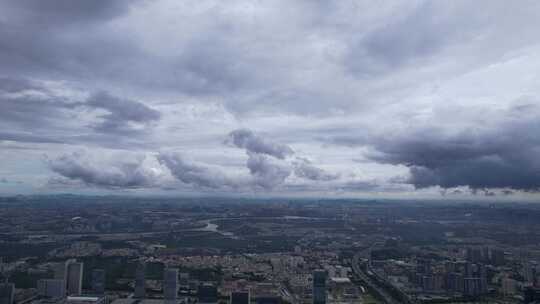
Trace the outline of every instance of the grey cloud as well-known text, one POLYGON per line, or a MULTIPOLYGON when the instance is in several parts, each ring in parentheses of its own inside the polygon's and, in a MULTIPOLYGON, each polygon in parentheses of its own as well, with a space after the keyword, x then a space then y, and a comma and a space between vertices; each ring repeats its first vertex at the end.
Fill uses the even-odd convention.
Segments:
POLYGON ((295 153, 289 146, 282 144, 271 142, 255 134, 251 130, 245 129, 239 129, 231 132, 229 134, 227 142, 231 143, 237 147, 246 149, 246 151, 253 153, 257 153, 269 155, 281 159, 283 159, 295 153))
POLYGON ((90 96, 84 105, 93 108, 104 109, 110 113, 100 116, 104 121, 96 125, 94 128, 100 132, 123 131, 134 131, 128 124, 131 122, 144 124, 159 120, 161 116, 160 112, 153 109, 140 102, 132 100, 119 98, 103 91, 94 94, 90 96))
POLYGON ((36 90, 41 91, 45 90, 45 88, 27 79, 17 78, 4 77, 0 77, 0 92, 9 93, 15 93, 30 90, 36 90))
POLYGON ((416 59, 431 56, 454 40, 458 33, 467 32, 461 30, 465 25, 467 18, 458 19, 454 17, 467 14, 467 9, 459 6, 446 5, 446 3, 422 2, 414 8, 404 12, 389 22, 382 25, 361 38, 357 44, 351 48, 351 52, 347 58, 351 69, 357 74, 371 75, 386 72, 390 69, 394 69, 416 59))
POLYGON ((494 17, 504 15, 508 7, 504 1, 493 1, 479 9, 476 4, 465 1, 441 2, 421 1, 410 5, 401 6, 392 17, 371 30, 354 35, 345 59, 347 69, 357 76, 366 78, 390 75, 402 68, 418 69, 434 62, 440 63, 442 58, 460 56, 462 60, 461 64, 469 68, 501 59, 512 48, 519 48, 534 43, 536 34, 534 30, 524 29, 519 36, 512 34, 523 28, 519 25, 523 22, 537 24, 539 3, 531 2, 514 8, 512 16, 503 24, 493 22, 494 17), (501 35, 507 38, 505 44, 499 44, 501 35))
POLYGON ((268 190, 272 189, 283 183, 286 178, 290 175, 291 171, 286 165, 278 163, 267 156, 262 154, 250 153, 246 165, 250 172, 251 178, 247 178, 240 176, 230 176, 225 174, 220 170, 216 168, 188 161, 183 157, 177 153, 160 153, 157 157, 159 162, 170 170, 171 174, 185 184, 189 184, 198 188, 219 190, 234 189, 246 191, 250 189, 257 190, 261 188, 268 190))
POLYGON ((176 153, 160 153, 157 157, 158 161, 169 169, 172 175, 182 182, 202 188, 221 189, 228 187, 235 188, 239 186, 238 182, 227 176, 218 170, 191 162, 186 161, 182 156, 176 153))
POLYGON ((371 191, 381 187, 380 186, 376 181, 372 180, 361 180, 357 181, 351 181, 344 184, 343 186, 339 187, 341 189, 347 191, 371 191))
POLYGON ((90 158, 84 153, 73 153, 71 154, 65 154, 53 160, 48 160, 48 164, 51 170, 62 176, 71 180, 77 180, 87 185, 91 186, 107 188, 139 188, 152 186, 156 180, 156 176, 143 168, 144 157, 137 157, 131 160, 123 158, 115 160, 111 162, 98 162, 90 158))
POLYGON ((294 163, 294 172, 296 176, 307 179, 317 181, 329 181, 338 179, 340 175, 338 174, 333 174, 328 172, 313 165, 305 160, 299 160, 294 163))
POLYGON ((401 132, 394 136, 375 136, 364 144, 374 147, 375 152, 368 155, 370 159, 381 163, 398 164, 404 165, 410 168, 410 178, 408 182, 419 188, 423 188, 437 185, 447 189, 460 186, 468 186, 473 189, 506 188, 517 190, 536 191, 540 189, 540 161, 538 157, 540 150, 540 111, 537 107, 533 112, 529 107, 528 112, 515 113, 511 110, 502 113, 500 117, 491 117, 490 123, 459 131, 450 131, 434 125, 427 125, 423 127, 401 132))
POLYGON ((271 189, 283 183, 287 177, 291 174, 291 170, 288 166, 281 164, 265 155, 261 154, 253 153, 249 153, 249 157, 247 162, 247 166, 251 173, 254 178, 255 185, 259 186, 265 189, 271 189))
POLYGON ((31 134, 25 133, 0 132, 0 142, 3 141, 12 141, 30 143, 64 143, 63 141, 52 138, 45 136, 39 136, 31 134))
POLYGON ((35 82, 24 79, 3 77, 5 78, 0 78, 0 103, 1 107, 0 116, 0 122, 6 123, 9 122, 9 126, 5 124, 4 129, 18 127, 27 128, 52 126, 56 120, 61 120, 67 118, 66 112, 73 108, 73 104, 68 103, 65 99, 55 95, 43 86, 35 82))
POLYGON ((140 102, 115 96, 103 91, 92 94, 87 100, 83 99, 60 95, 40 82, 30 80, 23 78, 13 78, 5 77, 0 79, 0 126, 4 131, 0 131, 0 140, 35 143, 63 143, 76 144, 82 142, 86 144, 91 143, 95 145, 124 147, 138 145, 137 139, 141 137, 160 119, 162 114, 140 102), (107 112, 98 117, 101 121, 90 122, 90 126, 78 122, 77 118, 84 113, 84 109, 91 111, 98 110, 107 112), (130 137, 124 136, 118 137, 129 133, 130 137))
POLYGON ((123 0, 105 0, 83 1, 57 0, 48 1, 32 0, 21 0, 19 1, 10 1, 2 4, 2 8, 3 12, 0 16, 13 22, 20 24, 40 26, 62 25, 85 22, 96 22, 110 19, 127 11, 131 1, 123 0))

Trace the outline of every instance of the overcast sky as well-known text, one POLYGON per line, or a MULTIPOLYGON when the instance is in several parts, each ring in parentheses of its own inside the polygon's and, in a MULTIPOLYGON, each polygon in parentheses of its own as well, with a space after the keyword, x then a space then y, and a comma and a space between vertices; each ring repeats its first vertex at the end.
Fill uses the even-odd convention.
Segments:
POLYGON ((207 1, 19 0, 0 2, 0 194, 31 193, 95 193, 325 196, 330 197, 427 197, 462 198, 494 196, 500 198, 537 198, 540 181, 540 1, 207 1))

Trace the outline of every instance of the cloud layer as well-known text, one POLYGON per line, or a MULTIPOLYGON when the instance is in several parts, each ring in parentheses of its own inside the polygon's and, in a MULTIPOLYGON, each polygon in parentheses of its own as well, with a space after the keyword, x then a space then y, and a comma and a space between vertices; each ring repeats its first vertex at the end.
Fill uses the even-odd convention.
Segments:
POLYGON ((185 191, 262 194, 437 197, 441 194, 465 196, 472 192, 535 198, 540 182, 539 148, 540 94, 540 5, 536 0, 510 4, 505 1, 476 2, 386 1, 376 4, 360 1, 277 1, 267 2, 199 0, 195 1, 91 1, 87 2, 23 0, 0 3, 0 161, 0 179, 22 181, 2 184, 8 193, 60 191, 142 191, 159 194, 164 188, 185 191))
POLYGON ((53 160, 49 160, 49 166, 53 171, 66 178, 79 181, 89 186, 121 189, 126 188, 137 188, 153 186, 157 177, 155 173, 146 169, 143 165, 144 156, 137 156, 132 159, 118 158, 104 162, 95 159, 91 156, 85 155, 85 153, 73 153, 63 155, 53 160))

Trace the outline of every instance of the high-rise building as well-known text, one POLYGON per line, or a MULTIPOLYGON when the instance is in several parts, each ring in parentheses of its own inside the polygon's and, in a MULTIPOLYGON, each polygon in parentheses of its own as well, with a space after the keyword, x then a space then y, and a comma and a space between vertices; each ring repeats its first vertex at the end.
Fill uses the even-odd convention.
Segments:
POLYGON ((57 263, 54 270, 54 279, 58 280, 62 280, 64 283, 64 292, 74 295, 78 295, 81 293, 82 285, 83 263, 79 263, 74 259, 69 259, 64 262, 57 263))
POLYGON ((217 287, 214 285, 210 283, 204 283, 200 285, 199 285, 197 290, 197 294, 198 302, 201 303, 217 303, 218 299, 218 294, 217 287))
POLYGON ((135 290, 134 297, 137 298, 141 299, 146 297, 145 282, 145 275, 146 267, 144 262, 142 262, 137 265, 135 279, 135 290))
POLYGON ((503 250, 499 249, 492 249, 491 251, 491 255, 490 260, 493 265, 497 266, 501 266, 505 264, 505 255, 503 250))
POLYGON ((430 259, 418 258, 417 261, 417 272, 423 274, 431 274, 431 261, 430 259))
POLYGON ((506 277, 501 280, 501 288, 500 292, 504 295, 506 296, 515 294, 517 289, 517 281, 513 279, 506 277))
POLYGON ((524 303, 528 304, 529 303, 539 303, 536 301, 540 301, 540 288, 530 287, 526 287, 524 290, 524 303))
POLYGON ((327 298, 326 282, 327 278, 327 274, 325 270, 315 270, 313 274, 313 304, 326 304, 327 298))
POLYGON ((528 286, 536 286, 537 284, 537 272, 536 268, 537 266, 535 263, 531 262, 525 262, 523 265, 523 269, 522 273, 525 280, 528 286))
POLYGON ((66 280, 67 278, 68 266, 73 260, 70 259, 70 260, 65 261, 56 263, 55 267, 54 268, 54 279, 62 280, 66 280))
POLYGON ((66 293, 65 288, 65 281, 61 279, 42 279, 37 282, 38 295, 51 298, 64 298, 66 293))
POLYGON ((94 269, 92 272, 92 290, 96 295, 100 295, 104 294, 105 290, 105 271, 102 269, 94 269))
POLYGON ((481 294, 481 282, 480 278, 476 277, 469 277, 464 279, 464 294, 467 296, 475 297, 481 294))
POLYGON ((481 265, 478 266, 477 275, 480 279, 480 292, 483 294, 487 292, 488 290, 488 285, 487 270, 486 266, 481 264, 481 265))
POLYGON ((83 267, 83 263, 77 262, 73 262, 68 265, 67 289, 68 294, 71 295, 80 295, 82 292, 82 287, 83 267))
POLYGON ((461 273, 454 272, 450 272, 452 273, 447 274, 446 285, 446 289, 451 292, 456 293, 462 293, 464 289, 464 285, 463 276, 461 273))
POLYGON ((470 247, 466 249, 466 259, 470 262, 476 263, 477 262, 481 262, 482 260, 482 251, 480 248, 474 247, 470 247))
POLYGON ((250 295, 249 291, 234 291, 232 292, 231 293, 230 300, 230 304, 250 304, 250 295))
POLYGON ((14 284, 10 283, 0 283, 0 304, 13 304, 14 302, 14 297, 15 289, 14 284))
POLYGON ((176 301, 177 297, 178 289, 178 269, 176 268, 167 268, 164 272, 164 276, 163 287, 164 297, 166 301, 176 301))
POLYGON ((422 279, 422 289, 425 291, 433 291, 434 289, 434 277, 432 276, 423 276, 422 279))

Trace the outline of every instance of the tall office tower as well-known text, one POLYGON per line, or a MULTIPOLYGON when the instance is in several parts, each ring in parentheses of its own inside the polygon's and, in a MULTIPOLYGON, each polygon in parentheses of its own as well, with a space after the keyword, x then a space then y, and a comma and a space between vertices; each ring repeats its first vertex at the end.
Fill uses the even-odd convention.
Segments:
POLYGON ((326 304, 327 299, 326 282, 327 278, 327 274, 325 270, 315 270, 313 274, 313 304, 326 304))
POLYGON ((57 263, 54 269, 54 279, 64 281, 63 285, 64 294, 67 290, 68 274, 69 264, 74 263, 77 261, 74 259, 69 259, 65 261, 57 263))
POLYGON ((140 262, 137 267, 136 271, 135 284, 135 292, 134 297, 137 298, 142 299, 140 298, 145 298, 146 294, 145 289, 145 276, 146 266, 144 262, 140 262))
POLYGON ((423 276, 422 279, 422 289, 425 291, 432 291, 435 289, 434 278, 434 277, 430 275, 428 276, 423 276))
POLYGON ((0 304, 13 304, 14 302, 14 297, 15 289, 14 284, 10 283, 0 283, 0 304))
POLYGON ((231 293, 230 300, 230 304, 250 304, 250 295, 249 291, 234 291, 232 292, 231 293))
POLYGON ((197 294, 198 302, 201 303, 217 303, 218 299, 218 296, 217 287, 210 283, 204 283, 200 285, 199 285, 197 290, 197 294))
POLYGON ((487 269, 486 266, 482 264, 481 263, 478 267, 478 271, 477 274, 480 279, 480 292, 482 293, 486 293, 488 290, 487 269))
POLYGON ((46 297, 55 298, 61 298, 65 297, 65 281, 61 279, 42 279, 37 282, 38 295, 46 297))
POLYGON ((178 269, 176 268, 167 268, 164 272, 164 277, 163 288, 165 301, 171 302, 175 302, 177 298, 178 288, 178 269))
POLYGON ((490 258, 490 251, 489 247, 485 246, 482 249, 482 258, 484 263, 489 263, 491 259, 490 258))
POLYGON ((500 249, 492 249, 491 251, 491 255, 490 260, 493 265, 497 266, 501 266, 505 264, 505 258, 504 251, 500 249))
POLYGON ((429 259, 428 259, 421 258, 417 259, 417 272, 421 273, 422 274, 431 274, 431 260, 429 259))
POLYGON ((68 265, 67 289, 68 294, 71 295, 80 295, 82 292, 82 287, 83 267, 83 263, 79 262, 73 262, 68 265))
POLYGON ((105 290, 105 271, 102 269, 94 269, 92 272, 92 287, 93 293, 97 294, 95 295, 100 295, 104 294, 105 290))

